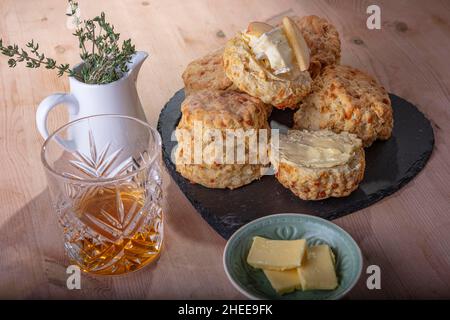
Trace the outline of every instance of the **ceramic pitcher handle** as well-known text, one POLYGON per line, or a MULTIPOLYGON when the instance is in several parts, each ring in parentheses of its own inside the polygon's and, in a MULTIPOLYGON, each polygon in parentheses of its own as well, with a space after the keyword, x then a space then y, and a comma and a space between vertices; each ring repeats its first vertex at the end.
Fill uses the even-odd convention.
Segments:
POLYGON ((61 104, 65 104, 67 106, 69 114, 72 116, 78 114, 79 110, 79 105, 77 99, 73 95, 69 94, 58 93, 50 96, 46 98, 42 101, 38 107, 36 114, 36 122, 38 130, 43 138, 47 139, 49 135, 47 125, 48 114, 52 109, 61 104))

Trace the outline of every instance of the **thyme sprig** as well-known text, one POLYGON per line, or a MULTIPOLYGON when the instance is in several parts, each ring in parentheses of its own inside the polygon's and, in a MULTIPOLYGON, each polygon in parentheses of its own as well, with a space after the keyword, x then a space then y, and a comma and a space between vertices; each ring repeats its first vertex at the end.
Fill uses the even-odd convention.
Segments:
POLYGON ((78 16, 78 3, 71 0, 69 0, 70 10, 66 15, 73 18, 76 29, 73 35, 78 38, 80 53, 80 57, 84 63, 78 71, 70 68, 69 64, 57 64, 55 60, 47 56, 39 51, 39 44, 32 40, 26 44, 26 49, 22 49, 16 44, 4 46, 0 37, 0 53, 9 57, 8 66, 14 68, 19 63, 25 63, 26 67, 31 68, 38 68, 44 65, 46 69, 56 69, 59 77, 65 74, 78 78, 79 80, 89 84, 105 84, 113 82, 121 78, 123 74, 129 71, 127 66, 136 50, 130 39, 123 41, 121 45, 119 44, 120 34, 115 32, 114 26, 107 22, 104 12, 92 19, 81 21, 78 16))
POLYGON ((58 65, 54 59, 46 57, 43 53, 39 53, 39 44, 35 44, 33 40, 25 45, 29 48, 32 55, 23 49, 19 49, 18 44, 10 45, 4 47, 1 38, 0 41, 0 52, 5 55, 9 57, 8 63, 9 67, 13 68, 16 67, 17 63, 26 62, 26 66, 29 68, 38 68, 42 65, 44 65, 46 69, 58 69, 58 76, 62 76, 65 72, 72 76, 75 76, 73 70, 71 70, 69 64, 62 64, 58 65))

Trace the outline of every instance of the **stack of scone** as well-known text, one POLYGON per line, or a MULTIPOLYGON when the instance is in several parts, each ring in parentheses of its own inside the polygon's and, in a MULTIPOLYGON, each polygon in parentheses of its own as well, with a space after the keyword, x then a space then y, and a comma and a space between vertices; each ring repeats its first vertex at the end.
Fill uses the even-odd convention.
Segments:
MULTIPOLYGON (((365 162, 364 147, 368 147, 377 139, 387 140, 391 135, 393 124, 393 115, 389 97, 385 89, 370 76, 352 67, 340 65, 341 48, 337 29, 325 19, 314 16, 285 18, 277 27, 261 22, 252 22, 245 31, 237 33, 235 37, 229 40, 224 48, 190 63, 183 74, 187 98, 182 105, 182 117, 177 129, 192 130, 195 121, 204 127, 218 129, 225 138, 228 129, 256 130, 269 128, 268 118, 272 108, 297 110, 294 115, 294 127, 285 135, 273 136, 270 148, 270 161, 280 183, 302 199, 311 200, 346 196, 356 189, 364 176, 365 162)), ((191 182, 214 188, 237 188, 260 178, 268 164, 245 162, 231 164, 215 163, 207 151, 215 140, 208 137, 201 147, 206 155, 202 162, 196 163, 183 147, 177 149, 177 170, 191 182)), ((177 133, 179 145, 193 145, 192 136, 184 137, 177 133)))
MULTIPOLYGON (((244 159, 243 163, 225 162, 223 158, 224 150, 221 159, 217 159, 216 148, 216 141, 224 142, 227 138, 227 130, 250 130, 269 129, 268 120, 269 111, 267 106, 258 99, 237 91, 202 90, 188 96, 183 103, 181 108, 182 114, 176 133, 178 145, 175 155, 177 170, 186 178, 193 182, 212 188, 228 188, 233 189, 248 184, 254 180, 260 178, 264 172, 264 164, 244 159), (195 137, 196 125, 202 130, 197 154, 202 156, 200 160, 195 160, 195 137)), ((243 149, 248 153, 249 141, 245 139, 245 145, 243 149)))

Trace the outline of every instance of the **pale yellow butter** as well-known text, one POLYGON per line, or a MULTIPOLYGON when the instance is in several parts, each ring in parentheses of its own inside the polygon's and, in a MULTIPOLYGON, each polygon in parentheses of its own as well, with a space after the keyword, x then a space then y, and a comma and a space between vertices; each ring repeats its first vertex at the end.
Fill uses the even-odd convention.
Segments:
POLYGON ((296 240, 271 240, 257 236, 253 238, 253 242, 247 258, 247 263, 256 268, 260 268, 270 270, 277 270, 279 271, 297 268, 301 266, 303 258, 304 258, 307 248, 306 240, 302 239, 296 240))
POLYGON ((266 58, 275 74, 287 73, 294 70, 294 55, 287 38, 282 28, 278 27, 266 32, 259 36, 255 36, 248 33, 244 35, 249 39, 249 45, 258 60, 259 59, 266 58))
POLYGON ((360 146, 359 141, 351 138, 348 134, 343 134, 337 135, 330 131, 298 131, 294 130, 285 135, 279 135, 279 157, 280 161, 311 168, 329 168, 342 165, 348 163, 360 146))
POLYGON ((281 294, 285 294, 301 288, 301 284, 297 269, 293 269, 289 270, 282 271, 268 270, 262 270, 268 279, 271 285, 276 291, 277 293, 281 294))
POLYGON ((307 256, 301 267, 297 269, 302 289, 305 290, 334 290, 338 285, 338 281, 335 270, 334 256, 329 246, 327 245, 309 246, 307 256))

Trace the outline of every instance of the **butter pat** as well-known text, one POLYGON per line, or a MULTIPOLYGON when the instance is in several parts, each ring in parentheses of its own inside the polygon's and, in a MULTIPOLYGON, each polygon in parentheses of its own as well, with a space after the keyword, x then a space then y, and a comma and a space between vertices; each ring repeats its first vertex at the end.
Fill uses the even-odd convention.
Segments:
POLYGON ((256 268, 260 268, 270 270, 277 270, 279 271, 297 268, 301 266, 304 257, 307 249, 306 240, 302 239, 296 240, 271 240, 256 236, 254 239, 247 258, 247 263, 256 268))
POLYGON ((301 288, 301 284, 297 269, 293 269, 289 270, 282 271, 266 270, 262 270, 268 279, 271 285, 276 291, 279 294, 285 294, 301 288))
POLYGON ((290 18, 286 16, 282 21, 284 30, 296 58, 299 67, 302 72, 308 70, 310 62, 310 53, 309 48, 301 32, 295 22, 290 18))
POLYGON ((334 256, 329 246, 327 245, 319 245, 317 246, 309 247, 307 256, 301 267, 297 269, 302 289, 305 290, 333 290, 338 286, 338 282, 335 270, 334 256))
POLYGON ((249 45, 257 59, 261 59, 266 58, 269 62, 271 68, 274 74, 288 73, 294 69, 294 65, 295 57, 287 38, 282 28, 278 27, 264 33, 258 37, 247 34, 249 41, 249 45))

